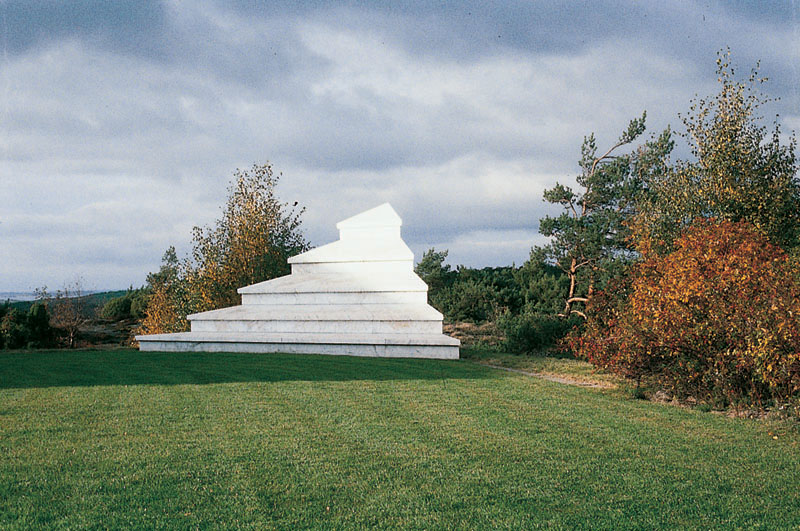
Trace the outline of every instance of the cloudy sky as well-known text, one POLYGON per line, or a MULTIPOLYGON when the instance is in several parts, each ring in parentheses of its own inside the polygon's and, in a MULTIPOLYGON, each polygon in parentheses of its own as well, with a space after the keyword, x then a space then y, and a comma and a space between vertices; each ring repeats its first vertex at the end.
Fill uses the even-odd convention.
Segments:
POLYGON ((800 4, 796 2, 639 1, 401 2, 109 1, 0 0, 0 291, 26 291, 46 284, 53 290, 81 276, 88 290, 142 285, 169 245, 188 251, 192 226, 211 224, 219 215, 233 169, 270 161, 283 175, 278 196, 307 207, 302 227, 314 246, 336 239, 335 222, 388 200, 404 219, 403 235, 418 257, 426 248, 450 249, 450 263, 477 266, 520 264, 538 242, 538 219, 549 210, 541 198, 544 188, 574 179, 582 136, 594 130, 601 147, 612 143, 629 120, 647 110, 650 133, 679 125, 678 113, 686 111, 691 97, 715 93, 715 53, 728 45, 743 73, 760 60, 768 94, 782 98, 772 109, 786 130, 800 130, 800 4))

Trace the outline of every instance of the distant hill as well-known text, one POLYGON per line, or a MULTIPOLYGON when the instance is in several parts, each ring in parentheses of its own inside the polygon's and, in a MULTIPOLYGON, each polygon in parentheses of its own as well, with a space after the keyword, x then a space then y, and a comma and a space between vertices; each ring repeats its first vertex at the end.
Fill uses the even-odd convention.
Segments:
MULTIPOLYGON (((101 308, 111 299, 125 295, 128 290, 118 290, 116 291, 109 291, 89 294, 81 297, 85 304, 86 315, 95 315, 97 311, 101 308)), ((9 303, 11 308, 15 308, 21 311, 26 312, 37 301, 18 301, 9 303)))

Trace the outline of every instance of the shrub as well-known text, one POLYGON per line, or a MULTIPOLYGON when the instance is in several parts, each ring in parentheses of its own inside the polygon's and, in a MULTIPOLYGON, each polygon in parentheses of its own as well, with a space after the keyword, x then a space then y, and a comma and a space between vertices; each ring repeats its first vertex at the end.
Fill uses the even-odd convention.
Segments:
POLYGON ((531 314, 513 315, 505 312, 498 320, 498 326, 502 331, 505 337, 504 348, 512 353, 533 353, 556 345, 568 332, 581 324, 583 320, 576 316, 566 319, 550 314, 531 314))
POLYGON ((539 248, 533 248, 530 257, 514 274, 523 298, 523 304, 524 312, 532 314, 549 314, 556 315, 564 309, 564 301, 569 290, 569 277, 557 267, 549 264, 545 261, 543 249, 539 248))
POLYGON ((515 271, 513 267, 489 267, 478 269, 459 266, 454 271, 445 261, 448 254, 447 250, 439 252, 432 248, 425 252, 421 260, 415 267, 415 271, 428 286, 428 302, 442 313, 449 322, 467 321, 478 323, 492 320, 502 311, 508 310, 515 313, 519 312, 524 302, 524 295, 515 271))
POLYGON ((11 308, 4 315, 0 324, 0 340, 3 344, 3 348, 10 349, 20 348, 25 346, 27 337, 24 315, 20 313, 17 309, 11 308))
POLYGON ((10 349, 25 348, 41 348, 53 346, 56 338, 56 331, 51 326, 46 304, 42 302, 37 302, 31 305, 26 314, 14 308, 10 308, 7 304, 0 307, 0 348, 10 349))
POLYGON ((451 285, 456 276, 456 272, 451 270, 451 266, 444 263, 448 254, 448 250, 437 252, 433 247, 424 253, 419 263, 415 266, 414 271, 428 286, 429 299, 437 296, 442 290, 451 285))
POLYGON ((34 348, 43 348, 53 346, 56 339, 56 331, 50 324, 50 317, 45 303, 41 302, 36 302, 28 310, 26 321, 26 332, 27 346, 34 348))
POLYGON ((149 292, 148 288, 133 289, 131 286, 125 294, 125 295, 111 299, 104 305, 100 313, 101 318, 117 321, 127 319, 141 319, 145 317, 147 306, 149 299, 149 292))
POLYGON ((143 319, 146 315, 147 306, 149 301, 149 290, 146 288, 142 288, 135 291, 131 299, 130 312, 130 316, 135 319, 139 320, 143 319))
POLYGON ((482 322, 493 319, 496 312, 496 294, 491 286, 472 279, 458 281, 431 297, 431 304, 442 312, 447 320, 451 322, 459 322, 463 321, 482 322))
POLYGON ((131 310, 132 298, 130 293, 126 293, 126 295, 110 299, 103 307, 101 311, 101 316, 105 319, 113 320, 117 321, 130 318, 131 314, 131 310))
POLYGON ((621 290, 628 297, 603 294, 593 299, 585 334, 569 338, 569 342, 575 353, 597 365, 638 380, 652 379, 679 398, 691 396, 718 406, 743 403, 761 404, 764 400, 775 399, 780 402, 800 398, 800 288, 797 263, 747 222, 698 221, 676 240, 674 251, 662 257, 651 257, 634 268, 627 288, 621 290))

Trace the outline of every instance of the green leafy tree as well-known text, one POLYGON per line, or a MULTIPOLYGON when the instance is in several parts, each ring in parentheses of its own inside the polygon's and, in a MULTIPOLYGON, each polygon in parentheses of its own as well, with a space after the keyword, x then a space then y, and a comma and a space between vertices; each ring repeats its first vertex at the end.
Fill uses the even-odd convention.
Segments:
POLYGON ((26 332, 24 319, 24 315, 14 308, 10 308, 5 311, 0 324, 0 339, 5 349, 14 349, 24 347, 26 342, 26 332))
POLYGON ((488 267, 480 269, 469 268, 459 265, 454 271, 445 261, 449 252, 429 249, 415 267, 415 271, 428 285, 428 302, 442 313, 448 322, 472 322, 479 323, 493 320, 502 313, 508 311, 515 313, 519 312, 523 304, 523 294, 512 267, 488 267))
POLYGON ((127 319, 139 319, 143 318, 146 312, 146 308, 149 292, 146 288, 135 289, 131 286, 123 296, 113 298, 106 302, 100 312, 100 316, 104 319, 119 321, 127 319))
POLYGON ((50 318, 47 308, 47 304, 43 301, 37 301, 29 307, 27 314, 10 307, 8 302, 0 306, 0 348, 10 349, 27 347, 33 348, 51 347, 55 344, 56 332, 50 325, 50 318))
POLYGON ((756 67, 745 80, 737 80, 729 51, 717 58, 717 72, 720 89, 716 96, 693 100, 688 115, 681 117, 686 130, 683 134, 691 147, 692 159, 677 162, 671 170, 654 175, 648 185, 650 192, 641 198, 634 227, 638 249, 644 254, 669 252, 676 237, 697 219, 710 218, 732 221, 747 221, 766 234, 772 242, 786 249, 796 248, 800 243, 800 184, 797 179, 796 142, 794 136, 785 144, 781 144, 781 132, 777 119, 771 132, 760 123, 759 108, 769 101, 757 88, 767 79, 760 78, 756 67))
POLYGON ((130 311, 132 298, 127 294, 123 296, 113 298, 104 304, 100 312, 100 316, 105 319, 116 321, 130 318, 130 311))
POLYGON ((585 138, 582 146, 580 163, 581 173, 575 178, 582 191, 577 192, 567 186, 558 183, 544 193, 544 200, 563 206, 564 212, 556 217, 547 216, 540 221, 540 232, 551 239, 550 244, 544 247, 544 257, 567 275, 568 285, 560 315, 565 318, 575 314, 585 318, 584 308, 597 286, 613 268, 613 264, 629 257, 628 230, 626 223, 635 211, 636 202, 644 189, 649 174, 659 174, 665 171, 667 158, 673 147, 670 129, 629 153, 620 153, 620 149, 631 144, 644 132, 646 113, 640 117, 631 121, 616 143, 600 154, 593 134, 585 138))
POLYGON ((482 282, 475 278, 469 278, 459 269, 458 274, 460 278, 444 289, 434 301, 432 305, 441 311, 448 322, 473 322, 478 323, 493 320, 498 312, 498 295, 496 289, 487 282, 482 282))

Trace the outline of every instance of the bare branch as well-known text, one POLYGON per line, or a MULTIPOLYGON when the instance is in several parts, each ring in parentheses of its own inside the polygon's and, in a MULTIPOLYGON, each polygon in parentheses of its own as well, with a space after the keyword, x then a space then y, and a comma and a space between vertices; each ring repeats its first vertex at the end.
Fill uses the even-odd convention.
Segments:
POLYGON ((558 317, 565 318, 569 317, 570 314, 575 314, 581 316, 585 321, 587 318, 586 314, 578 310, 570 310, 569 314, 561 313, 557 314, 558 317))
POLYGON ((585 297, 573 297, 567 300, 568 303, 578 302, 582 302, 586 303, 589 302, 589 299, 585 297))
POLYGON ((611 152, 625 144, 624 142, 619 142, 609 149, 605 154, 600 157, 595 159, 590 170, 589 175, 590 176, 594 174, 596 167, 601 160, 608 158, 611 152))

